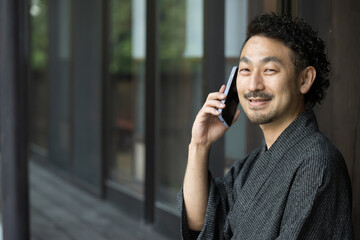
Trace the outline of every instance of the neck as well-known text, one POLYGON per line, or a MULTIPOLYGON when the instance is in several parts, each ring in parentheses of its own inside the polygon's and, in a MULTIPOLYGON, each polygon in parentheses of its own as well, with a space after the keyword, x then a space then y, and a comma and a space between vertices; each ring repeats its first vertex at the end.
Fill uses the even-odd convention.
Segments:
POLYGON ((279 136, 301 113, 305 111, 306 110, 302 109, 301 110, 295 113, 287 118, 283 120, 274 120, 273 122, 265 124, 260 125, 261 129, 262 129, 267 147, 267 149, 269 149, 279 136))

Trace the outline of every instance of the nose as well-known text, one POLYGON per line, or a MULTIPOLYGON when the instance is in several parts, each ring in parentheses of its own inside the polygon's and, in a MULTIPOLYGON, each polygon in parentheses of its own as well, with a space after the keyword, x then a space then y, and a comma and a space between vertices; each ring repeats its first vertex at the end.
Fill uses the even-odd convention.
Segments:
POLYGON ((252 75, 250 77, 248 88, 248 90, 252 92, 264 90, 264 84, 263 79, 259 71, 254 71, 252 75))

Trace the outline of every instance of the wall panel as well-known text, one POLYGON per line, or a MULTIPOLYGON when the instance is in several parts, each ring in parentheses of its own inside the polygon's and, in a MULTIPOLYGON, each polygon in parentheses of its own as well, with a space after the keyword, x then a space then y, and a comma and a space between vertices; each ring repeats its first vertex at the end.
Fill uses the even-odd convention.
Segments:
POLYGON ((353 221, 355 233, 355 239, 360 239, 360 149, 360 95, 358 91, 360 88, 360 82, 358 78, 360 74, 360 70, 357 63, 360 55, 360 51, 358 45, 360 41, 360 30, 356 26, 360 23, 359 8, 360 2, 351 0, 338 0, 328 1, 324 0, 313 2, 315 1, 300 1, 300 16, 304 17, 308 22, 318 29, 320 36, 326 41, 332 68, 331 85, 323 105, 316 109, 320 128, 330 139, 342 153, 345 159, 352 182, 353 196, 353 221))

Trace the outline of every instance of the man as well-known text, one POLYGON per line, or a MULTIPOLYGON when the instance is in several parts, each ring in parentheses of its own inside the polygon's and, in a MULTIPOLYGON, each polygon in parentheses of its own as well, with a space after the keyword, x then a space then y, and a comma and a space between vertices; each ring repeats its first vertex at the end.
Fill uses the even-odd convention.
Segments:
MULTIPOLYGON (((194 121, 183 188, 179 195, 181 207, 182 235, 183 239, 353 239, 351 219, 351 188, 346 166, 341 154, 318 129, 315 115, 311 109, 317 103, 321 102, 329 85, 329 77, 330 66, 325 53, 325 45, 309 25, 299 18, 293 18, 272 14, 264 14, 253 19, 248 26, 247 35, 240 57, 238 75, 236 82, 238 95, 242 108, 251 122, 258 123, 263 132, 266 145, 253 151, 244 159, 236 161, 224 178, 214 180, 208 170, 208 157, 210 146, 228 130, 218 118, 219 110, 225 107, 220 101, 226 98, 224 94, 225 86, 220 87, 219 92, 211 93, 194 121)), ((235 115, 235 122, 240 112, 235 115)))

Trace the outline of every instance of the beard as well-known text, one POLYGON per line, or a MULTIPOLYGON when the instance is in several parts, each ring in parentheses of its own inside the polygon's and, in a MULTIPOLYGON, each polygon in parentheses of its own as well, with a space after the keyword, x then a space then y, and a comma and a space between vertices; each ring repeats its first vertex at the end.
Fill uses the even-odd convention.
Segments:
MULTIPOLYGON (((270 123, 274 120, 276 113, 272 110, 269 112, 265 113, 261 113, 261 110, 253 109, 247 109, 245 106, 244 111, 251 122, 257 124, 265 124, 270 123)), ((253 98, 259 97, 263 99, 270 100, 271 100, 275 97, 273 96, 275 95, 262 92, 251 92, 244 94, 244 98, 247 99, 251 97, 255 97, 253 98)))
POLYGON ((248 118, 252 123, 259 124, 266 124, 270 123, 274 121, 275 115, 273 112, 265 113, 261 113, 255 110, 244 110, 244 111, 248 118))

